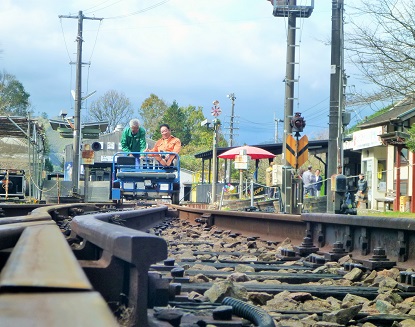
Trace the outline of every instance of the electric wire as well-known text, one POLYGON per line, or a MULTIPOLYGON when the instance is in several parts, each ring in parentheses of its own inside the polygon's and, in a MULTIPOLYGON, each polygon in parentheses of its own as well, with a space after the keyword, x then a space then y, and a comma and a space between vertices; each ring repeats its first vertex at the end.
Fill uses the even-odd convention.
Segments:
POLYGON ((71 57, 69 53, 69 51, 66 40, 64 31, 63 29, 62 18, 60 18, 60 24, 63 38, 66 51, 70 62, 72 61, 71 57))
MULTIPOLYGON (((136 11, 126 15, 123 15, 106 18, 107 19, 123 18, 131 16, 145 12, 151 10, 160 6, 170 1, 171 0, 164 0, 141 10, 136 11)), ((89 61, 88 70, 86 81, 87 85, 87 94, 88 94, 90 74, 90 69, 92 57, 95 51, 96 46, 98 38, 102 24, 102 20, 101 20, 96 34, 89 61)), ((109 5, 94 11, 91 10, 111 1, 107 0, 95 6, 86 9, 85 13, 91 14, 91 13, 107 8, 116 4, 124 0, 117 1, 109 5)), ((63 29, 62 18, 60 18, 61 26, 62 33, 67 54, 72 66, 72 61, 67 44, 65 36, 65 33, 63 29)), ((73 71, 71 68, 70 90, 72 90, 73 75, 73 71)), ((70 106, 73 111, 73 102, 70 95, 69 97, 70 101, 70 106)), ((85 104, 87 109, 87 98, 85 104)), ((88 111, 87 114, 88 117, 88 111)))
MULTIPOLYGON (((97 44, 98 37, 100 30, 101 25, 102 27, 102 20, 100 20, 100 24, 99 24, 98 28, 94 42, 91 53, 88 66, 88 70, 86 82, 87 83, 86 92, 87 96, 89 93, 89 85, 90 71, 91 67, 92 57, 95 51, 96 44, 97 44)), ((89 117, 88 101, 88 97, 85 101, 85 108, 83 109, 86 109, 86 117, 89 117)))
POLYGON ((93 54, 94 54, 95 48, 97 43, 98 37, 102 23, 102 20, 100 20, 100 21, 96 35, 93 46, 90 57, 89 61, 91 62, 93 54))
POLYGON ((109 2, 114 0, 106 0, 101 3, 94 6, 88 8, 84 10, 86 14, 91 14, 98 11, 102 10, 119 3, 123 1, 125 0, 119 0, 109 5, 99 9, 93 10, 94 9, 103 5, 109 2))
POLYGON ((140 10, 127 14, 116 16, 108 17, 105 19, 119 19, 129 17, 146 12, 156 8, 170 1, 171 0, 164 0, 155 4, 140 10))

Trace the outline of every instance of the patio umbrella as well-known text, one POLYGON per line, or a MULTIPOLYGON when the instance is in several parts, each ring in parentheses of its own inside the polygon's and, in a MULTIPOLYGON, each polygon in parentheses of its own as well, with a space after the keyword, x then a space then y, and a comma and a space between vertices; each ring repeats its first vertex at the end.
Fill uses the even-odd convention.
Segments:
MULTIPOLYGON (((242 153, 246 153, 246 155, 250 156, 251 159, 255 159, 256 161, 256 169, 254 175, 254 179, 257 180, 257 175, 259 159, 273 158, 277 155, 275 155, 270 152, 258 147, 250 146, 244 145, 246 146, 237 147, 229 150, 219 155, 218 154, 218 158, 227 159, 236 159, 234 158, 242 153)), ((240 188, 242 188, 242 170, 240 173, 240 188)), ((241 193, 240 196, 241 198, 241 193)))
POLYGON ((250 156, 251 159, 260 159, 273 158, 277 155, 272 154, 272 153, 261 148, 252 146, 246 146, 237 147, 229 150, 217 156, 220 158, 227 159, 235 159, 235 157, 241 154, 241 151, 245 151, 246 155, 250 156))

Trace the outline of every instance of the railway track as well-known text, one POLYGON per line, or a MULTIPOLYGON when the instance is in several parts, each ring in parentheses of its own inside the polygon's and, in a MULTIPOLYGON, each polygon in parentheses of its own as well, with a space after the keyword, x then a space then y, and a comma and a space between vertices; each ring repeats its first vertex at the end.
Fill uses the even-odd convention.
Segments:
POLYGON ((171 208, 163 206, 119 210, 108 204, 69 204, 56 206, 28 207, 26 216, 20 206, 21 216, 14 216, 12 207, 0 207, 0 260, 2 268, 0 277, 0 308, 14 308, 13 314, 7 311, 0 318, 2 327, 18 321, 20 326, 32 325, 34 312, 39 325, 48 321, 48 325, 86 325, 93 320, 103 326, 203 326, 209 324, 216 326, 248 326, 253 323, 259 326, 357 326, 370 323, 374 326, 399 326, 415 316, 415 276, 409 268, 413 267, 412 220, 395 218, 393 224, 381 218, 308 214, 297 216, 257 213, 211 211, 175 206, 171 208), (40 297, 48 305, 34 306, 40 297), (18 300, 22 305, 13 306, 18 300))

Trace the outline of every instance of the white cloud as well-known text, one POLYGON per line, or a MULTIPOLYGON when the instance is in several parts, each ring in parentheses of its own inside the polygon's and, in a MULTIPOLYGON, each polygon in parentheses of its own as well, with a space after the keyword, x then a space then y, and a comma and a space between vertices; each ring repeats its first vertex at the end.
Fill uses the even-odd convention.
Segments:
MULTIPOLYGON (((77 15, 81 9, 86 17, 106 18, 102 21, 84 19, 83 24, 83 62, 91 61, 91 67, 83 69, 83 92, 98 90, 90 102, 111 89, 124 92, 137 108, 150 93, 154 93, 168 102, 175 100, 181 105, 203 106, 205 114, 210 115, 211 102, 217 98, 221 103, 224 117, 229 116, 231 102, 225 96, 233 91, 236 95, 235 115, 242 117, 237 139, 241 142, 259 143, 273 138, 273 121, 275 113, 281 118, 284 105, 286 53, 286 19, 272 17, 272 6, 268 1, 238 0, 172 0, 151 10, 124 18, 112 19, 108 17, 125 15, 145 9, 161 2, 161 0, 126 1, 83 0, 67 2, 44 0, 34 2, 5 0, 0 3, 0 48, 3 52, 0 56, 0 69, 4 69, 18 78, 31 95, 31 100, 37 111, 46 112, 51 116, 58 114, 62 108, 69 109, 73 107, 69 93, 75 82, 75 69, 69 65, 69 60, 76 61, 77 19, 58 18, 58 15, 77 15), (261 123, 268 128, 259 128, 255 123, 245 127, 243 120, 261 123)), ((300 104, 307 109, 329 96, 330 47, 323 44, 331 32, 331 3, 318 2, 311 17, 304 20, 301 31, 300 74, 300 104)), ((325 124, 320 117, 319 123, 325 124)))

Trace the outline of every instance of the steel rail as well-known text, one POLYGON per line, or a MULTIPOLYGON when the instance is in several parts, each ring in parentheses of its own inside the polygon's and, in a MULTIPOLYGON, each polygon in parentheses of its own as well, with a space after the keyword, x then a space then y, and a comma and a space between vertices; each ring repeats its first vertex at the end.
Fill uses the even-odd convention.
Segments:
POLYGON ((17 212, 27 215, 14 215, 12 210, 3 210, 3 216, 0 220, 0 307, 9 309, 0 318, 0 325, 5 326, 10 325, 31 326, 34 322, 38 325, 57 325, 62 326, 85 325, 117 326, 114 313, 123 303, 131 312, 129 319, 131 325, 147 326, 147 296, 148 270, 150 265, 167 257, 167 245, 163 239, 143 231, 162 228, 161 224, 167 217, 172 218, 175 214, 165 206, 143 210, 114 211, 107 208, 110 204, 76 204, 16 207, 17 212), (57 226, 62 220, 71 221, 72 233, 66 240, 62 232, 57 226), (72 249, 68 242, 76 247, 72 249))
POLYGON ((218 229, 223 229, 249 237, 259 237, 264 240, 280 243, 289 238, 300 256, 305 256, 311 253, 316 253, 336 258, 336 253, 343 255, 347 254, 367 265, 367 269, 385 268, 396 266, 403 269, 414 266, 415 256, 415 219, 405 218, 389 218, 366 216, 356 216, 335 214, 305 213, 298 215, 292 215, 256 212, 211 210, 181 206, 173 206, 179 213, 179 218, 193 223, 204 223, 208 226, 214 226, 218 229))
POLYGON ((1 267, 0 282, 0 305, 2 312, 0 319, 0 326, 31 326, 35 325, 44 326, 63 326, 84 325, 117 326, 117 322, 101 295, 95 291, 81 268, 65 238, 47 210, 42 210, 30 216, 18 216, 1 219, 0 232, 0 263, 1 267))
POLYGON ((167 206, 162 206, 143 210, 135 210, 84 215, 75 217, 71 223, 72 239, 78 238, 82 239, 78 247, 74 248, 74 252, 84 270, 95 289, 101 293, 114 311, 124 305, 130 309, 129 322, 135 326, 148 326, 148 320, 147 316, 149 285, 148 271, 151 265, 167 258, 167 242, 162 238, 143 231, 159 226, 170 216, 167 206))

